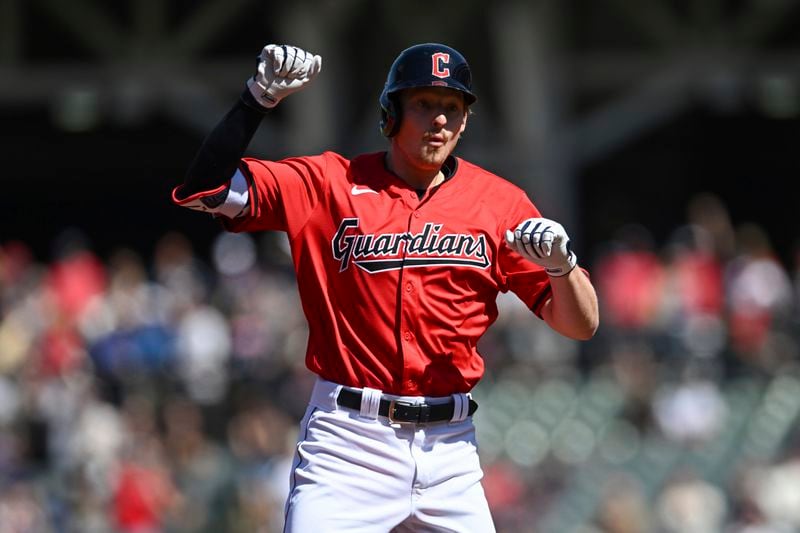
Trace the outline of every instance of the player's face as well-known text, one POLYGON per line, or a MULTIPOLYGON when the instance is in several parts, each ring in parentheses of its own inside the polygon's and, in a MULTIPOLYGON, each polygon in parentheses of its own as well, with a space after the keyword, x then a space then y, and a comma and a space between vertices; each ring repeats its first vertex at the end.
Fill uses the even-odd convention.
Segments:
POLYGON ((393 140, 395 148, 402 152, 406 160, 421 169, 439 169, 455 147, 461 134, 465 129, 467 117, 466 107, 461 93, 453 89, 434 87, 406 89, 400 93, 400 102, 402 113, 400 128, 393 140))

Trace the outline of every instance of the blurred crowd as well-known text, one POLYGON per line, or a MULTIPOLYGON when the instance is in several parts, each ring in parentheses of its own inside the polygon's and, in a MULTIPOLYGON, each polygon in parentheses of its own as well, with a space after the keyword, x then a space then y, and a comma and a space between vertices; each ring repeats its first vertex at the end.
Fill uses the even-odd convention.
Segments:
POLYGON ((625 225, 593 255, 591 273, 601 301, 601 326, 594 340, 578 345, 560 338, 544 327, 530 328, 526 311, 511 300, 505 316, 488 334, 492 349, 484 352, 492 363, 481 393, 482 402, 531 411, 496 424, 488 417, 478 421, 479 443, 483 443, 488 487, 497 491, 495 513, 501 530, 552 533, 572 532, 777 533, 800 531, 800 366, 797 361, 800 336, 800 256, 787 254, 789 264, 777 254, 765 229, 753 221, 734 225, 725 205, 715 194, 694 195, 687 207, 685 224, 675 228, 659 247, 652 233, 640 225, 625 225), (501 446, 495 446, 494 435, 498 430, 506 434, 501 446), (509 393, 520 382, 526 389, 509 393))
MULTIPOLYGON (((0 532, 280 532, 295 436, 314 378, 303 363, 307 331, 285 242, 281 234, 215 234, 209 257, 201 257, 183 234, 167 233, 146 252, 122 248, 101 259, 78 230, 67 230, 55 240, 52 258, 36 259, 25 242, 0 242, 0 532)), ((601 329, 589 343, 572 342, 549 331, 510 295, 500 296, 500 318, 481 342, 488 372, 474 392, 481 407, 476 415, 487 493, 500 531, 669 532, 759 533, 800 531, 800 434, 795 430, 800 384, 797 362, 800 300, 800 271, 778 258, 764 229, 753 223, 734 226, 722 201, 704 193, 689 204, 685 223, 659 246, 645 227, 627 226, 585 260, 601 299, 601 329), (575 508, 583 477, 595 472, 600 477, 575 508), (582 398, 596 398, 591 414, 567 410, 582 398), (751 436, 760 454, 742 447, 751 436)))

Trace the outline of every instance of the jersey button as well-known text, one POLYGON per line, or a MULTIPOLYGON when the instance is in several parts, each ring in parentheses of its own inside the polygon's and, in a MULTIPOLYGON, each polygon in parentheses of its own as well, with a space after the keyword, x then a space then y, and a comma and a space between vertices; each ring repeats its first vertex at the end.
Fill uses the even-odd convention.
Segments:
POLYGON ((422 215, 418 212, 414 212, 414 216, 417 218, 418 218, 422 215))
POLYGON ((406 286, 406 291, 409 293, 411 293, 413 289, 413 283, 409 282, 406 286))
POLYGON ((411 332, 407 331, 404 334, 404 338, 406 341, 410 341, 412 337, 412 336, 411 332))

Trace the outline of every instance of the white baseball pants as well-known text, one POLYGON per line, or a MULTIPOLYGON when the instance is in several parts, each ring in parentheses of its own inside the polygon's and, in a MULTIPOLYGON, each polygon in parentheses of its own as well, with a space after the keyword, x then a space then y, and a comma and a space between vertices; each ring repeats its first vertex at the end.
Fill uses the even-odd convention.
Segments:
MULTIPOLYGON (((495 530, 480 481, 483 475, 478 459, 474 428, 471 418, 456 422, 440 422, 423 425, 391 424, 387 418, 378 416, 374 391, 364 395, 361 412, 336 406, 336 397, 342 386, 318 379, 300 428, 286 511, 285 533, 335 533, 342 532, 377 533, 436 532, 491 533, 495 530)), ((390 399, 434 403, 450 400, 446 398, 398 397, 385 395, 390 399)))

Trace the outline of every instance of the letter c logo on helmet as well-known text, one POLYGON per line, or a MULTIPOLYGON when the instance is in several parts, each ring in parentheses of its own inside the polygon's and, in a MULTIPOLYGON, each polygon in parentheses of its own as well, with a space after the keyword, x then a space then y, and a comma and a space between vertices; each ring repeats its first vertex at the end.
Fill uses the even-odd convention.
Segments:
POLYGON ((413 46, 401 52, 390 68, 385 85, 379 99, 381 113, 380 126, 381 131, 387 138, 395 135, 399 128, 402 112, 396 94, 403 89, 421 87, 444 87, 459 91, 463 95, 465 104, 469 106, 477 101, 477 97, 472 91, 472 79, 470 67, 462 54, 449 46, 437 43, 426 43, 413 46))
POLYGON ((442 65, 448 64, 451 56, 447 53, 441 52, 437 52, 432 55, 432 61, 433 65, 432 70, 432 75, 441 78, 447 78, 450 74, 450 70, 446 67, 442 68, 442 65))

